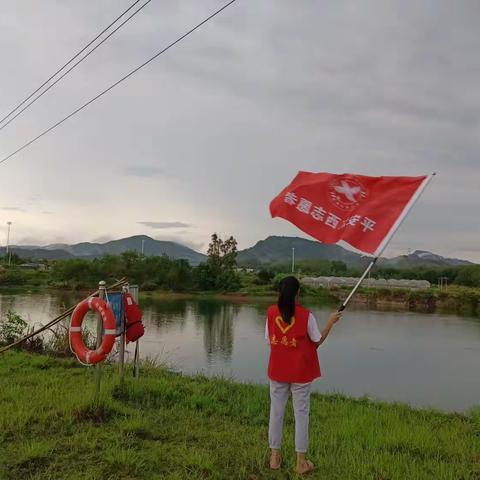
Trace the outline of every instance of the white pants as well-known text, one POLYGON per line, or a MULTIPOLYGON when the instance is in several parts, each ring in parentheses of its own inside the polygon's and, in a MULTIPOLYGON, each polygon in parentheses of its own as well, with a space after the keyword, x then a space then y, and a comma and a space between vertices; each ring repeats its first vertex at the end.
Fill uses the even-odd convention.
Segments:
POLYGON ((308 437, 309 419, 310 401, 311 383, 283 383, 270 380, 270 392, 271 402, 269 428, 269 442, 270 448, 276 449, 280 449, 281 445, 285 408, 291 390, 295 421, 295 448, 297 453, 306 453, 308 446, 308 437))

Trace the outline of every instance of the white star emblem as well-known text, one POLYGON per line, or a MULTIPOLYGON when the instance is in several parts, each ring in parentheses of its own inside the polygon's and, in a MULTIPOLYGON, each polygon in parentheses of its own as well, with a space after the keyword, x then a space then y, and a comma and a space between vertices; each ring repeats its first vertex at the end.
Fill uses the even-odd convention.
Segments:
POLYGON ((356 195, 361 192, 361 187, 359 186, 351 187, 346 181, 342 181, 340 186, 338 186, 334 187, 335 191, 339 193, 344 195, 350 202, 356 202, 356 200, 355 195, 356 195))

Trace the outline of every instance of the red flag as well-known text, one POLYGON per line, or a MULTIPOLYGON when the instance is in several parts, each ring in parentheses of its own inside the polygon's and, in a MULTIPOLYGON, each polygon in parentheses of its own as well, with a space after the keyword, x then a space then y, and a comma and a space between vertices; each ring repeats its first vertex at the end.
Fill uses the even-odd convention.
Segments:
POLYGON ((289 221, 306 233, 323 243, 332 244, 342 241, 363 252, 376 256, 380 255, 384 247, 425 185, 428 180, 428 176, 410 177, 373 177, 351 174, 313 173, 300 171, 294 179, 270 204, 271 217, 281 217, 289 221))

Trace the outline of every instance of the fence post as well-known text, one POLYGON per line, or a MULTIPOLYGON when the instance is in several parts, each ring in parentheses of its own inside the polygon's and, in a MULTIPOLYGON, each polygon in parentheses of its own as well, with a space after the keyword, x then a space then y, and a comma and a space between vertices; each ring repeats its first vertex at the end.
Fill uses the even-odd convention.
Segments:
MULTIPOLYGON (((100 393, 101 379, 101 361, 95 365, 95 397, 94 395, 95 402, 98 402, 100 393)), ((102 342, 103 324, 102 320, 99 315, 97 318, 97 329, 96 348, 98 349, 102 342)), ((106 285, 106 281, 100 281, 98 290, 99 292, 98 297, 105 300, 106 285)))

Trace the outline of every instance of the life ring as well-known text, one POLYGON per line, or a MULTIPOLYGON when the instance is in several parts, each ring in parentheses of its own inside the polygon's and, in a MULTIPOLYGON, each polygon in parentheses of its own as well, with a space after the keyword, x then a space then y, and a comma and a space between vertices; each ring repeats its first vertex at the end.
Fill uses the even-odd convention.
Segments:
POLYGON ((87 365, 92 365, 104 360, 112 349, 115 342, 116 332, 116 325, 114 315, 110 307, 103 299, 96 297, 89 297, 78 304, 75 308, 72 314, 69 331, 70 348, 80 362, 87 365), (84 318, 88 311, 96 311, 101 317, 103 325, 103 335, 101 345, 95 350, 89 350, 83 341, 81 328, 84 318))

